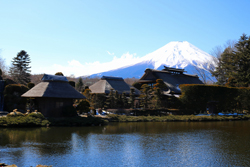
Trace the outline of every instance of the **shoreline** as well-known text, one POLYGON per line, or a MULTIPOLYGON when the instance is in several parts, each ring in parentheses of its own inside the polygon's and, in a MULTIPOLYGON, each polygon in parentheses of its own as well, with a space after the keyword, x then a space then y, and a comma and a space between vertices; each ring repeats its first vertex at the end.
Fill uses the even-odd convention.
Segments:
POLYGON ((24 116, 8 117, 0 117, 0 127, 8 128, 15 127, 21 128, 22 127, 60 127, 65 126, 69 127, 74 126, 104 126, 109 123, 116 122, 204 122, 227 121, 245 121, 250 120, 250 115, 225 116, 213 115, 202 116, 190 115, 178 115, 156 116, 131 116, 111 114, 106 116, 102 116, 96 115, 97 116, 80 117, 82 116, 63 118, 58 118, 32 119, 33 122, 27 122, 32 120, 28 119, 24 116))

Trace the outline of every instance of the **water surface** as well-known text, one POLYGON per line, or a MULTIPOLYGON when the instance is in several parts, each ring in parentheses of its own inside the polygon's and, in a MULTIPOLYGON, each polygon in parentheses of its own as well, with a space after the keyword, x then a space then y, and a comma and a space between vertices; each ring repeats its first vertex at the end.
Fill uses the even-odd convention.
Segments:
POLYGON ((157 166, 248 166, 250 161, 250 121, 234 121, 230 122, 151 122, 141 123, 112 123, 107 126, 97 127, 61 127, 39 128, 21 128, 17 129, 9 128, 0 128, 0 161, 9 164, 15 164, 21 167, 26 167, 35 166, 39 164, 53 165, 53 167, 70 166, 157 166))

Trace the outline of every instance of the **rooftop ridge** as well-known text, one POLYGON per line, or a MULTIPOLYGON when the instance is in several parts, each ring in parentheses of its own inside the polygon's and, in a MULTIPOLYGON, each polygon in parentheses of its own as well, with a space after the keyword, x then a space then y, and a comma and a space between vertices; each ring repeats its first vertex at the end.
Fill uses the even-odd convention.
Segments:
POLYGON ((41 81, 57 81, 64 82, 68 82, 68 80, 65 76, 53 75, 48 74, 44 74, 43 79, 42 77, 41 81))
POLYGON ((102 76, 101 80, 125 80, 121 77, 117 77, 107 76, 102 76))

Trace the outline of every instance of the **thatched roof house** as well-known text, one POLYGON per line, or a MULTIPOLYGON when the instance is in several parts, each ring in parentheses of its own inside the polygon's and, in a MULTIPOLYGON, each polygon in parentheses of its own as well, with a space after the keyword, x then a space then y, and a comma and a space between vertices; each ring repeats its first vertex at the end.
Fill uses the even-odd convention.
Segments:
POLYGON ((167 86, 168 88, 168 90, 163 92, 165 95, 169 95, 172 92, 174 92, 174 94, 181 94, 181 91, 179 87, 180 84, 203 84, 203 83, 199 78, 197 75, 194 75, 184 74, 184 69, 182 69, 170 68, 166 67, 162 70, 146 69, 144 74, 140 79, 138 82, 141 83, 151 84, 151 85, 155 84, 157 79, 162 79, 167 86))
POLYGON ((66 77, 62 76, 44 74, 44 75, 41 82, 31 89, 22 95, 22 97, 26 97, 35 98, 36 101, 38 106, 38 111, 42 113, 45 117, 58 117, 62 116, 62 112, 65 107, 74 105, 73 104, 73 99, 84 99, 85 97, 80 93, 73 88, 69 83, 66 77))
POLYGON ((99 81, 89 87, 89 88, 91 91, 91 93, 96 93, 109 94, 111 89, 115 90, 113 91, 118 91, 119 94, 126 93, 126 95, 128 95, 130 94, 130 90, 132 87, 135 91, 135 95, 138 96, 140 95, 140 91, 134 87, 126 83, 123 78, 119 77, 113 77, 103 76, 99 81))

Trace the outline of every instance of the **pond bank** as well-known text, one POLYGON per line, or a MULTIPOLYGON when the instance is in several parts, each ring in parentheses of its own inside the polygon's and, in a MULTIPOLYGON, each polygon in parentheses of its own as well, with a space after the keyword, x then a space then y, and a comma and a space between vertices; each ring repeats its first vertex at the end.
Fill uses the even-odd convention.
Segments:
POLYGON ((225 116, 213 115, 207 116, 185 115, 179 115, 157 116, 131 116, 111 114, 106 116, 92 116, 84 117, 76 116, 78 117, 50 118, 43 118, 36 115, 24 116, 4 117, 0 117, 0 127, 38 127, 61 126, 102 126, 107 124, 110 122, 192 122, 215 121, 233 121, 248 120, 250 119, 250 115, 225 116))
POLYGON ((215 115, 205 116, 187 115, 177 115, 159 116, 134 116, 116 115, 109 115, 106 119, 110 122, 176 122, 189 122, 208 121, 231 121, 248 120, 250 119, 250 115, 246 115, 230 116, 221 116, 215 115))

